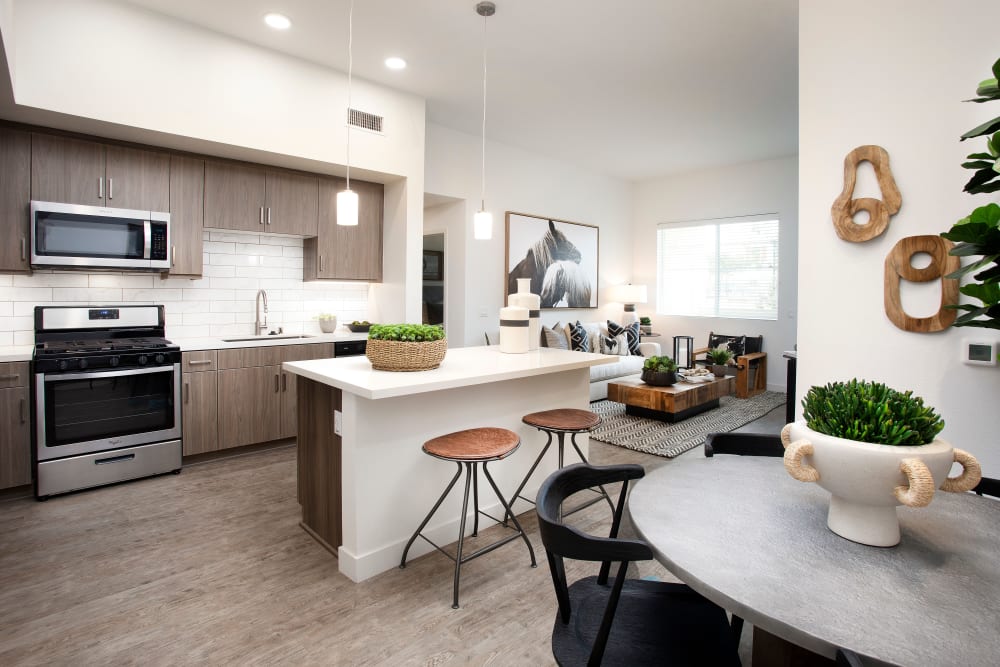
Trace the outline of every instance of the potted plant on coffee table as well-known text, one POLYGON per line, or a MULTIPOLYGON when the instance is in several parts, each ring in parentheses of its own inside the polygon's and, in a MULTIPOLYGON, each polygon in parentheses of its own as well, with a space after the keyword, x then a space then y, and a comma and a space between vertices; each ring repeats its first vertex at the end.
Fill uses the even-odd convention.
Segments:
POLYGON ((711 364, 711 368, 714 375, 719 378, 726 376, 727 365, 733 356, 732 352, 726 347, 710 348, 707 353, 707 357, 711 364))
POLYGON ((641 377, 642 381, 647 384, 654 386, 669 386, 675 384, 677 380, 676 372, 678 368, 674 360, 668 356, 651 356, 645 360, 641 377))
POLYGON ((975 458, 938 437, 945 424, 938 414, 910 391, 900 392, 881 383, 853 380, 810 387, 803 401, 803 420, 786 425, 782 431, 785 468, 792 477, 802 482, 815 482, 831 493, 827 524, 834 533, 860 544, 888 547, 899 543, 900 537, 896 506, 924 507, 931 502, 935 489, 952 492, 969 491, 981 480, 981 469, 975 458), (964 469, 958 478, 947 477, 953 462, 958 462, 964 469))
POLYGON ((400 371, 413 371, 430 370, 439 366, 445 355, 447 348, 447 342, 443 328, 439 325, 407 324, 374 324, 370 326, 368 340, 366 346, 366 355, 376 370, 400 371))

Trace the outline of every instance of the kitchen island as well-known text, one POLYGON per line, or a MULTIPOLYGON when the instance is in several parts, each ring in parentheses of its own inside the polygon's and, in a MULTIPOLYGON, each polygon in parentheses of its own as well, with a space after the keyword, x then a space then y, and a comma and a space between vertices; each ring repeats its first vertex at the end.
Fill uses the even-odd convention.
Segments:
MULTIPOLYGON (((284 370, 298 376, 298 499, 302 508, 302 527, 338 558, 340 572, 357 582, 397 566, 406 542, 456 471, 453 465, 423 454, 421 444, 431 438, 462 429, 487 426, 507 428, 519 434, 523 444, 515 454, 489 468, 504 494, 512 494, 546 440, 542 434, 520 422, 523 414, 560 407, 588 409, 590 366, 614 362, 617 357, 545 348, 523 354, 503 354, 494 346, 449 349, 439 369, 417 372, 374 371, 365 356, 284 363, 284 370)), ((441 546, 457 541, 462 495, 454 490, 424 532, 441 546)), ((556 448, 551 449, 522 494, 531 498, 546 475, 556 468, 556 448)), ((481 484, 481 509, 501 517, 502 509, 486 484, 481 484)), ((411 558, 430 551, 433 547, 419 539, 411 549, 411 558)), ((533 506, 519 500, 514 511, 525 511, 533 506)), ((587 452, 588 438, 577 438, 583 452, 587 452)))

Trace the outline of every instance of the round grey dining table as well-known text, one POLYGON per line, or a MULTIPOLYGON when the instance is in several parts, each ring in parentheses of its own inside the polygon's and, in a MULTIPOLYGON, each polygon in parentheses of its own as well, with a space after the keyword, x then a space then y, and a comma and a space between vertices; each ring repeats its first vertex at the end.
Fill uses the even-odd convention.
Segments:
POLYGON ((895 548, 867 547, 835 535, 826 525, 829 494, 817 486, 796 481, 786 474, 781 458, 718 455, 675 460, 645 476, 632 489, 628 506, 634 527, 667 569, 698 592, 757 627, 799 646, 832 658, 837 647, 847 647, 864 657, 895 665, 1000 665, 1000 500, 973 495, 936 492, 930 506, 920 509, 898 507, 902 540, 895 548))

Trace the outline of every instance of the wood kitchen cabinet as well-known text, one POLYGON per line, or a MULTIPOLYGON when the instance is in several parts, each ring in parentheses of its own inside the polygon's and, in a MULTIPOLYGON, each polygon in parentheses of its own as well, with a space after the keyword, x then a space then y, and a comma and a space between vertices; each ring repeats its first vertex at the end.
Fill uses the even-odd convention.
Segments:
POLYGON ((218 374, 216 368, 216 351, 187 352, 182 355, 182 385, 183 455, 199 454, 218 450, 220 446, 218 434, 218 374))
POLYGON ((170 240, 171 245, 170 254, 171 263, 169 271, 170 275, 201 276, 203 272, 203 243, 205 164, 204 160, 175 155, 170 157, 169 183, 170 240))
POLYGON ((61 136, 33 133, 31 137, 31 199, 46 201, 154 211, 167 211, 169 206, 169 180, 170 158, 167 154, 61 136))
POLYGON ((324 279, 382 281, 382 257, 384 186, 380 184, 352 180, 351 187, 359 196, 359 224, 355 226, 340 226, 336 224, 336 194, 345 188, 345 179, 325 178, 320 182, 319 211, 319 225, 316 238, 307 238, 304 243, 303 280, 324 279))
POLYGON ((250 165, 209 161, 205 166, 205 227, 214 228, 311 236, 316 235, 319 199, 319 181, 316 177, 286 171, 266 169, 250 165))
POLYGON ((31 463, 29 368, 29 362, 16 362, 12 363, 0 363, 0 489, 30 484, 32 480, 31 463))
POLYGON ((30 237, 29 214, 31 166, 31 141, 29 133, 11 128, 0 127, 0 173, 4 176, 0 180, 0 233, 5 241, 0 244, 0 271, 9 272, 26 272, 30 270, 30 237))

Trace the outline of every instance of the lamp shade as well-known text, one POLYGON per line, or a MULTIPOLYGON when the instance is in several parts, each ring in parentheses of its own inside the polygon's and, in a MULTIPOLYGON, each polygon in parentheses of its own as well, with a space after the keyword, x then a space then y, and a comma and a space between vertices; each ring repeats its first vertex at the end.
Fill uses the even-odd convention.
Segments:
POLYGON ((474 215, 474 238, 477 240, 488 240, 492 238, 492 230, 493 222, 491 213, 482 209, 474 215))
POLYGON ((611 300, 625 304, 647 303, 647 285, 622 284, 616 286, 612 289, 611 300))
POLYGON ((336 201, 337 213, 337 224, 343 226, 354 226, 358 225, 358 194, 350 189, 346 189, 337 193, 336 201))

